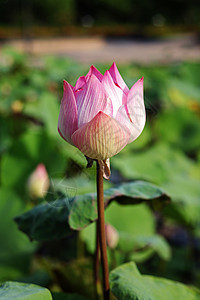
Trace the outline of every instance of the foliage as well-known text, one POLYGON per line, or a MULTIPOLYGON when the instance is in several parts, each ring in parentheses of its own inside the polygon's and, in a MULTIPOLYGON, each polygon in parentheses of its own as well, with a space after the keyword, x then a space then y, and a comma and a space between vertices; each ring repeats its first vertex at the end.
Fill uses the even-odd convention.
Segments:
POLYGON ((6 282, 0 286, 0 296, 2 300, 6 300, 15 298, 17 300, 28 300, 26 299, 32 300, 36 299, 41 300, 52 300, 51 294, 50 293, 46 288, 42 288, 35 285, 26 284, 14 282, 6 282))
MULTIPOLYGON (((37 206, 31 210, 20 216, 15 218, 20 230, 21 230, 27 234, 32 241, 34 239, 39 240, 49 240, 62 238, 70 234, 72 230, 79 230, 93 222, 97 219, 97 209, 96 211, 97 203, 96 194, 85 194, 70 198, 66 195, 61 195, 58 200, 43 204, 37 206)), ((116 201, 122 204, 135 204, 140 203, 143 201, 151 201, 154 206, 159 202, 164 203, 168 201, 169 197, 162 192, 159 188, 147 182, 135 181, 136 182, 119 185, 121 186, 111 188, 105 191, 105 195, 104 199, 105 203, 105 207, 109 205, 111 201, 116 201)))
POLYGON ((111 282, 111 290, 118 299, 123 300, 129 299, 138 300, 150 299, 155 300, 181 299, 196 300, 200 299, 200 290, 196 290, 185 286, 179 283, 164 279, 150 276, 141 275, 137 269, 136 265, 133 263, 128 263, 123 265, 112 271, 110 276, 111 282))

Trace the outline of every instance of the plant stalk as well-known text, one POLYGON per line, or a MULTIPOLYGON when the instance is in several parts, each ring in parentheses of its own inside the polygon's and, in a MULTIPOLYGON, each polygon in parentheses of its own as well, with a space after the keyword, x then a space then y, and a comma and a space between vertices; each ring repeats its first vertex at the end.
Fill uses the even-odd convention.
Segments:
POLYGON ((98 221, 97 219, 95 226, 96 224, 96 246, 94 260, 94 277, 95 289, 96 295, 95 293, 96 299, 99 299, 101 294, 101 284, 99 276, 99 271, 100 255, 99 235, 98 228, 98 221))
POLYGON ((97 223, 98 227, 98 234, 100 249, 101 257, 101 261, 103 276, 103 288, 104 300, 109 300, 109 276, 108 261, 107 256, 106 239, 105 230, 104 209, 104 203, 103 182, 103 172, 99 165, 98 161, 96 161, 97 167, 97 193, 98 213, 98 219, 97 223))

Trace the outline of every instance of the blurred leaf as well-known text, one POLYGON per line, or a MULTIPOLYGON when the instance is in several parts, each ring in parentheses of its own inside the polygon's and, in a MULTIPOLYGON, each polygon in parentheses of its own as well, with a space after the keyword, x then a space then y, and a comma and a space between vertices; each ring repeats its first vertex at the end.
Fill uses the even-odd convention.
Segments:
POLYGON ((200 62, 198 61, 194 61, 196 62, 183 62, 178 70, 181 78, 185 81, 189 82, 198 87, 199 87, 199 80, 198 76, 200 67, 200 62))
POLYGON ((14 189, 20 194, 22 198, 26 198, 26 186, 27 180, 30 175, 39 163, 43 163, 46 167, 50 177, 55 177, 55 175, 63 173, 65 166, 63 162, 68 158, 62 154, 59 150, 57 145, 54 140, 47 136, 43 129, 34 127, 26 132, 18 139, 13 142, 13 146, 9 150, 2 158, 1 175, 2 181, 2 185, 8 188, 14 189))
MULTIPOLYGON (((43 240, 48 240, 57 239, 65 236, 69 233, 71 229, 75 230, 79 230, 93 222, 97 217, 96 198, 96 194, 87 194, 83 195, 78 195, 73 198, 68 197, 44 204, 38 206, 20 216, 15 218, 19 228, 21 230, 28 235, 30 239, 43 240)), ((159 201, 162 203, 169 201, 169 197, 158 187, 147 182, 137 181, 120 185, 109 189, 105 191, 104 196, 105 205, 107 206, 111 201, 116 201, 122 204, 136 204, 145 201, 150 202, 159 201)))
POLYGON ((195 86, 195 85, 186 81, 181 80, 173 78, 174 79, 170 81, 169 88, 169 96, 171 96, 171 101, 178 106, 187 106, 188 104, 187 102, 191 100, 200 102, 200 88, 195 86), (182 96, 182 100, 181 97, 173 98, 173 94, 175 96, 181 95, 182 96))
POLYGON ((155 121, 155 130, 157 135, 159 139, 171 144, 179 147, 185 151, 190 152, 196 150, 200 148, 200 134, 199 136, 200 128, 200 122, 198 117, 195 113, 185 109, 175 109, 171 110, 166 110, 157 117, 155 121))
POLYGON ((4 279, 16 279, 20 273, 22 274, 29 269, 30 263, 30 259, 31 255, 35 248, 35 244, 30 244, 29 240, 22 234, 18 231, 14 222, 13 221, 14 216, 20 212, 24 208, 21 201, 17 195, 8 189, 2 188, 0 190, 0 217, 1 221, 0 234, 1 245, 0 250, 0 263, 2 266, 0 274, 1 277, 5 276, 4 279), (15 270, 11 275, 10 268, 15 270), (1 274, 4 267, 5 273, 1 274))
POLYGON ((170 69, 165 67, 161 68, 156 66, 148 66, 143 68, 139 68, 139 73, 141 73, 144 78, 145 103, 145 107, 148 113, 152 115, 156 115, 160 108, 160 107, 164 101, 163 95, 165 92, 167 88, 167 80, 170 75, 170 69))
POLYGON ((110 280, 111 290, 116 297, 120 300, 125 300, 129 299, 136 300, 180 300, 184 299, 191 300, 196 300, 200 299, 200 291, 197 289, 190 288, 180 283, 165 279, 146 275, 141 275, 138 270, 135 264, 133 262, 122 265, 111 272, 110 276, 110 280))
MULTIPOLYGON (((131 237, 136 239, 143 235, 152 236, 155 231, 155 224, 154 217, 151 211, 145 204, 135 205, 119 205, 118 203, 112 202, 108 207, 105 212, 105 217, 106 223, 113 225, 117 230, 119 234, 121 241, 121 235, 126 234, 131 237)), ((82 238, 86 243, 88 250, 93 253, 95 249, 96 225, 93 223, 88 226, 82 230, 80 234, 82 238)), ((126 244, 130 241, 122 238, 122 242, 126 248, 126 244)), ((120 240, 118 245, 121 245, 120 240)), ((130 249, 133 249, 132 244, 130 249)), ((124 248, 125 252, 128 249, 124 248)))
POLYGON ((169 247, 167 243, 161 236, 155 235, 156 227, 154 215, 153 215, 151 210, 144 203, 139 205, 133 206, 128 205, 126 206, 122 206, 114 202, 113 201, 106 211, 106 221, 114 226, 118 230, 119 236, 119 242, 116 248, 122 251, 127 252, 131 251, 130 259, 136 259, 136 250, 139 253, 151 253, 152 256, 155 252, 163 259, 169 260, 170 255, 170 251, 169 247), (152 251, 148 252, 150 248, 152 251))
POLYGON ((200 187, 199 183, 200 177, 200 171, 193 161, 185 156, 182 152, 163 143, 157 143, 157 144, 148 149, 148 150, 137 153, 131 156, 126 156, 126 151, 123 151, 112 159, 112 165, 118 170, 119 170, 124 177, 130 180, 134 178, 152 181, 157 184, 163 187, 164 190, 170 195, 173 200, 170 206, 166 207, 169 213, 171 211, 175 218, 179 218, 179 220, 185 220, 186 223, 193 225, 198 222, 200 215, 200 201, 199 203, 200 187))
MULTIPOLYGON (((117 251, 119 250, 122 257, 127 253, 129 254, 129 259, 137 260, 136 256, 138 257, 139 252, 141 257, 141 255, 148 252, 148 259, 150 253, 151 257, 156 252, 163 260, 169 260, 171 253, 170 248, 168 244, 162 236, 155 234, 155 224, 154 217, 151 212, 146 206, 142 204, 135 206, 122 206, 113 202, 107 209, 105 215, 106 223, 113 225, 117 229, 119 236, 119 241, 115 249, 117 251), (149 248, 151 250, 149 253, 149 248)), ((82 239, 86 244, 89 252, 94 253, 95 249, 96 241, 96 224, 94 223, 83 229, 80 233, 82 239)))
POLYGON ((68 58, 63 59, 58 57, 48 56, 45 60, 45 68, 47 72, 48 76, 48 78, 54 82, 58 82, 60 84, 64 79, 71 83, 75 85, 75 83, 79 76, 87 74, 88 70, 80 64, 78 64, 74 61, 68 58))
POLYGON ((12 143, 12 139, 10 133, 9 127, 8 125, 8 121, 0 116, 0 129, 1 127, 0 136, 0 154, 4 152, 10 147, 12 143))
MULTIPOLYGON (((126 232, 119 232, 120 237, 119 241, 118 248, 124 251, 133 251, 131 252, 138 251, 142 251, 150 248, 151 249, 155 252, 164 260, 169 260, 171 256, 171 253, 170 248, 168 244, 162 236, 156 234, 151 236, 145 236, 139 235, 141 236, 135 236, 130 234, 126 232)), ((132 256, 133 261, 134 259, 134 252, 132 256)))
POLYGON ((15 280, 20 278, 25 274, 22 272, 23 271, 16 268, 9 266, 0 263, 0 282, 2 282, 8 280, 15 280))
POLYGON ((9 300, 13 299, 20 300, 52 300, 52 297, 48 289, 38 286, 31 284, 27 284, 16 282, 6 282, 0 285, 0 296, 1 300, 9 300))
POLYGON ((16 50, 8 46, 7 46, 3 48, 2 49, 2 62, 1 67, 2 65, 1 72, 3 73, 7 73, 15 70, 16 69, 17 69, 25 67, 25 63, 26 61, 27 55, 16 50))
POLYGON ((108 208, 105 213, 106 222, 110 223, 120 232, 124 232, 129 233, 135 236, 145 235, 150 236, 155 233, 155 220, 153 214, 151 210, 145 203, 141 203, 140 205, 133 205, 135 206, 127 205, 123 206, 118 204, 119 203, 112 202, 110 206, 108 208))
POLYGON ((50 136, 54 136, 58 137, 57 125, 59 112, 59 103, 57 99, 52 93, 48 92, 44 91, 46 92, 40 93, 39 97, 40 97, 36 103, 34 102, 27 102, 23 111, 26 115, 33 117, 40 120, 44 122, 47 131, 50 136))

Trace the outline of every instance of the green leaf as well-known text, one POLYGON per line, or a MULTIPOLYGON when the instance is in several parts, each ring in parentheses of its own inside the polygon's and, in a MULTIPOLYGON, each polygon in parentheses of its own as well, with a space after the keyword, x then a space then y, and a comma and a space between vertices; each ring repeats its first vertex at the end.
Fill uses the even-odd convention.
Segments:
MULTIPOLYGON (((133 238, 134 237, 136 238, 142 235, 148 236, 152 236, 155 231, 155 222, 154 217, 149 207, 144 204, 134 205, 125 205, 123 206, 117 203, 112 202, 110 206, 106 209, 105 214, 105 219, 106 223, 110 224, 115 227, 119 234, 120 239, 124 232, 126 234, 133 238)), ((82 238, 86 243, 87 247, 90 252, 94 252, 95 248, 95 244, 96 230, 94 222, 82 230, 80 234, 82 238)), ((125 238, 124 240, 122 236, 122 242, 124 246, 130 241, 125 238)), ((131 249, 133 249, 133 245, 131 245, 131 249)))
POLYGON ((200 179, 200 170, 193 160, 186 157, 181 151, 171 147, 169 145, 162 143, 158 143, 147 150, 142 152, 135 153, 131 156, 126 156, 122 149, 121 153, 112 159, 112 165, 126 178, 130 180, 137 178, 151 181, 163 187, 163 188, 170 196, 173 199, 172 204, 166 207, 169 213, 174 213, 174 217, 184 221, 188 224, 196 224, 200 217, 200 204, 199 199, 200 191, 200 187, 199 183, 200 179))
POLYGON ((19 278, 22 278, 24 274, 23 273, 23 272, 16 268, 0 263, 0 282, 8 280, 15 280, 19 278))
POLYGON ((26 186, 27 180, 30 175, 39 163, 44 163, 51 178, 52 177, 59 172, 61 175, 65 167, 63 163, 64 158, 66 161, 66 156, 62 155, 55 142, 55 141, 48 137, 42 128, 33 127, 32 129, 28 130, 18 139, 14 141, 13 146, 9 150, 2 158, 1 171, 1 175, 2 185, 8 188, 13 189, 19 193, 22 198, 25 198, 26 192, 26 186))
POLYGON ((190 288, 181 283, 176 282, 162 278, 145 275, 141 275, 136 267, 135 263, 132 262, 122 265, 111 272, 110 277, 110 284, 111 290, 118 300, 125 300, 129 299, 134 300, 200 300, 200 290, 196 289, 190 288))
POLYGON ((150 236, 154 234, 156 225, 155 224, 155 219, 151 210, 145 203, 141 203, 140 205, 123 205, 123 206, 117 203, 113 202, 108 208, 105 213, 105 216, 106 222, 110 223, 120 232, 124 232, 129 233, 135 236, 139 236, 144 235, 150 236))
POLYGON ((0 251, 0 262, 1 266, 0 271, 0 279, 5 280, 16 279, 22 276, 26 272, 27 272, 30 266, 30 258, 36 246, 35 243, 30 244, 29 240, 22 233, 17 230, 16 226, 13 221, 14 216, 20 213, 24 207, 22 204, 21 200, 15 193, 8 189, 4 188, 0 188, 0 220, 1 218, 0 235, 1 244, 0 251))
POLYGON ((0 285, 0 299, 3 300, 9 300, 13 299, 18 300, 52 300, 51 292, 47 289, 36 285, 31 284, 27 284, 15 282, 6 282, 0 285))
POLYGON ((12 139, 10 135, 9 125, 8 120, 5 119, 0 116, 0 129, 1 127, 0 136, 0 154, 1 154, 5 151, 10 147, 12 143, 12 139))
MULTIPOLYGON (((84 195, 78 195, 73 198, 67 197, 51 202, 40 205, 20 216, 15 218, 19 228, 31 238, 29 239, 44 240, 48 240, 57 239, 65 236, 70 233, 71 230, 79 230, 93 222, 97 217, 96 194, 86 194, 84 195)), ((169 200, 169 197, 158 187, 147 182, 136 181, 134 182, 126 183, 106 190, 104 199, 106 207, 111 201, 116 201, 122 204, 136 204, 145 201, 153 203, 158 201, 164 203, 169 200)))
MULTIPOLYGON (((119 232, 120 239, 119 240, 118 248, 125 251, 132 251, 132 252, 136 251, 138 252, 141 248, 141 252, 142 252, 147 249, 152 249, 154 254, 155 251, 163 260, 169 260, 171 256, 171 254, 170 247, 162 236, 156 234, 151 236, 136 236, 129 234, 126 232, 119 232)), ((132 260, 136 261, 134 254, 134 253, 130 256, 132 260)))
MULTIPOLYGON (((164 260, 169 260, 171 255, 170 247, 162 236, 155 234, 156 229, 155 220, 153 215, 151 211, 145 204, 141 204, 133 206, 129 205, 123 206, 113 202, 107 209, 105 213, 105 217, 106 223, 108 223, 115 227, 118 232, 119 236, 119 241, 116 247, 116 251, 119 251, 121 256, 128 254, 130 260, 138 261, 139 257, 138 254, 143 255, 148 252, 148 258, 156 253, 164 260)), ((96 224, 93 223, 88 226, 82 230, 80 234, 83 241, 86 243, 88 251, 94 254, 96 242, 96 224)))
POLYGON ((166 110, 158 116, 155 120, 154 126, 156 134, 162 140, 173 145, 173 146, 177 146, 187 152, 195 151, 200 148, 200 134, 199 136, 200 128, 200 124, 198 116, 192 111, 184 109, 178 109, 170 110, 166 110), (186 142, 187 139, 187 144, 186 142))
MULTIPOLYGON (((193 101, 193 99, 199 102, 200 100, 200 91, 199 86, 195 86, 194 83, 189 83, 189 82, 178 79, 174 79, 169 83, 170 89, 174 89, 174 91, 179 91, 183 97, 182 104, 185 104, 186 107, 186 101, 190 101, 192 99, 193 101)), ((180 105, 180 102, 176 103, 180 105)), ((173 99, 170 100, 173 101, 173 99)))
POLYGON ((40 120, 44 122, 46 128, 49 135, 52 136, 58 137, 57 126, 59 111, 59 103, 56 98, 52 93, 48 92, 44 92, 40 94, 40 99, 37 103, 33 103, 29 102, 26 105, 24 109, 24 113, 35 118, 40 120))
POLYGON ((26 233, 31 240, 39 240, 37 241, 46 240, 51 240, 58 239, 67 235, 70 231, 68 223, 69 211, 68 207, 66 204, 65 200, 59 200, 54 203, 48 203, 39 205, 27 212, 20 216, 15 218, 15 220, 18 224, 18 228, 25 233, 26 233))
POLYGON ((113 199, 119 203, 122 204, 133 204, 140 203, 144 201, 153 201, 153 203, 157 203, 157 200, 161 201, 160 202, 165 204, 169 202, 169 196, 166 194, 164 192, 161 188, 148 182, 142 181, 134 181, 136 182, 131 182, 122 184, 118 186, 111 188, 105 191, 105 201, 107 202, 113 199))

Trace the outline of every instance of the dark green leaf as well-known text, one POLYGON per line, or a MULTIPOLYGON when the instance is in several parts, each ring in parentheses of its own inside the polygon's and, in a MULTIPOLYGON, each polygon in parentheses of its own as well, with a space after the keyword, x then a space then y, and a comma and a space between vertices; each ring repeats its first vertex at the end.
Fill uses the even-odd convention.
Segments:
MULTIPOLYGON (((19 228, 21 230, 28 235, 30 239, 43 240, 50 240, 63 237, 70 233, 70 229, 79 230, 91 223, 97 218, 96 198, 96 194, 87 194, 85 195, 78 195, 73 198, 66 197, 55 201, 39 205, 28 212, 20 216, 15 218, 19 228)), ((136 181, 117 186, 106 190, 104 199, 106 207, 111 201, 116 201, 122 204, 136 204, 144 201, 148 201, 152 202, 157 201, 164 203, 169 200, 169 197, 158 187, 147 182, 136 181)))
POLYGON ((69 233, 69 227, 68 223, 69 211, 68 207, 66 204, 65 200, 59 200, 54 203, 48 203, 39 205, 31 210, 20 216, 15 218, 15 222, 16 221, 20 230, 27 234, 30 239, 40 240, 49 240, 58 239, 65 236, 69 233))

